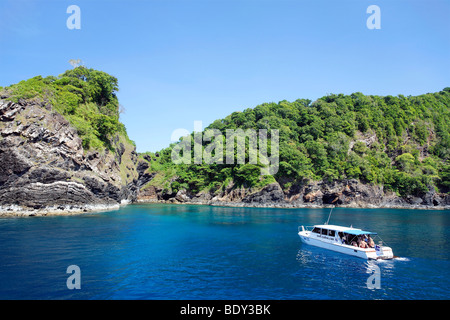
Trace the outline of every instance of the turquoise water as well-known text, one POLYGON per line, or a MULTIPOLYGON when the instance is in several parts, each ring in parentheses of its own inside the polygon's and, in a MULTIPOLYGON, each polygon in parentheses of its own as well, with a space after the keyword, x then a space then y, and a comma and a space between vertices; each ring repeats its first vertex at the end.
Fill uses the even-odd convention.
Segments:
POLYGON ((117 211, 71 216, 16 218, 0 218, 0 299, 232 299, 450 299, 450 256, 449 252, 450 226, 450 211, 395 210, 391 209, 334 209, 330 223, 376 231, 399 258, 389 261, 371 262, 303 244, 297 234, 298 225, 322 224, 328 217, 329 209, 271 209, 149 204, 126 206, 117 211), (80 269, 81 289, 68 290, 66 281, 70 275, 65 272, 70 265, 77 265, 80 269), (369 289, 366 284, 374 263, 379 267, 379 289, 369 289))

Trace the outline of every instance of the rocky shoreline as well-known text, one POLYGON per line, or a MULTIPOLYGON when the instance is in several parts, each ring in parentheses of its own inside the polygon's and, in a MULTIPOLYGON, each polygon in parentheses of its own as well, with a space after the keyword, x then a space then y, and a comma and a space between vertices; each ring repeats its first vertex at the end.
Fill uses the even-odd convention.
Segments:
MULTIPOLYGON (((211 201, 203 202, 176 202, 165 200, 157 200, 153 201, 141 200, 135 203, 142 204, 149 204, 156 203, 163 204, 186 205, 202 205, 215 206, 244 208, 266 208, 289 209, 293 209, 297 208, 300 209, 304 208, 309 209, 317 209, 332 208, 336 206, 332 205, 326 205, 304 204, 297 205, 284 203, 264 204, 251 204, 239 202, 215 202, 211 201)), ((436 206, 414 205, 388 205, 388 204, 379 206, 363 204, 362 202, 357 204, 341 205, 335 207, 348 208, 375 209, 406 209, 429 210, 450 210, 450 206, 436 206)))
POLYGON ((113 205, 90 205, 86 204, 84 205, 68 205, 50 206, 38 209, 29 208, 15 205, 5 206, 0 206, 0 217, 33 217, 35 216, 40 217, 45 216, 68 215, 75 215, 89 213, 102 212, 107 211, 118 210, 121 206, 117 204, 113 205))
POLYGON ((137 201, 139 203, 161 203, 180 204, 264 208, 328 208, 336 206, 350 208, 382 208, 403 209, 450 210, 450 195, 436 193, 433 189, 421 197, 414 197, 410 196, 403 198, 392 192, 384 192, 382 186, 364 184, 356 180, 328 183, 320 181, 306 184, 302 186, 295 186, 286 191, 277 183, 270 184, 260 190, 231 187, 217 194, 202 192, 194 195, 183 189, 174 194, 168 195, 154 187, 139 191, 137 201))
MULTIPOLYGON (((119 210, 123 205, 116 204, 114 205, 87 205, 79 205, 51 206, 39 209, 27 208, 19 206, 0 206, 0 217, 36 217, 66 215, 76 215, 90 213, 106 212, 110 211, 119 210)), ((182 205, 201 205, 244 208, 258 208, 299 209, 303 208, 312 209, 332 208, 335 205, 326 204, 322 205, 312 204, 273 203, 269 204, 252 204, 240 202, 200 201, 192 202, 188 201, 184 202, 176 202, 168 200, 138 200, 135 204, 153 204, 151 203, 182 205)), ((450 210, 450 205, 442 206, 410 205, 411 204, 395 205, 384 204, 378 206, 370 204, 358 203, 342 205, 337 207, 346 208, 379 209, 406 209, 429 210, 450 210)))

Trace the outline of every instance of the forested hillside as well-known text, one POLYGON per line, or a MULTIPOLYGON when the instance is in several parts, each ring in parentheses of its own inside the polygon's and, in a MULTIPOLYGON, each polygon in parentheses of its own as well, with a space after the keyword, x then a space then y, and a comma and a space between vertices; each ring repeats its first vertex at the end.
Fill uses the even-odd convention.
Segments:
POLYGON ((413 96, 378 96, 355 93, 350 95, 331 94, 314 101, 299 99, 293 102, 264 103, 242 112, 235 112, 223 119, 214 121, 207 129, 219 129, 225 134, 225 129, 279 129, 279 170, 275 176, 261 176, 258 164, 173 164, 171 160, 171 146, 156 153, 147 153, 140 156, 150 164, 147 173, 153 175, 146 187, 153 186, 166 194, 173 194, 183 189, 193 193, 203 192, 218 193, 231 186, 257 189, 276 181, 286 193, 292 187, 314 181, 338 181, 356 179, 362 183, 378 185, 401 196, 420 196, 429 191, 448 193, 450 186, 449 156, 450 152, 450 87, 439 92, 413 96))
POLYGON ((118 133, 122 135, 129 141, 125 127, 119 120, 119 104, 116 94, 118 90, 118 79, 104 72, 80 66, 65 72, 57 77, 53 76, 44 77, 38 76, 20 82, 5 88, 0 88, 0 95, 16 103, 21 99, 26 101, 45 102, 66 118, 76 128, 81 139, 85 150, 94 149, 101 150, 105 147, 111 148, 111 138, 118 133))

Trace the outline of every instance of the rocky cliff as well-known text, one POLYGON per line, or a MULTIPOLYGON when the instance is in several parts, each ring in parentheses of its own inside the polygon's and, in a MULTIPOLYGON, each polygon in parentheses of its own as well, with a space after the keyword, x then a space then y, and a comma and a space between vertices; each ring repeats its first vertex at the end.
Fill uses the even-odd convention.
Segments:
POLYGON ((401 197, 392 192, 386 192, 381 185, 364 184, 357 180, 352 179, 344 181, 329 182, 319 181, 307 182, 301 185, 295 185, 284 191, 279 184, 275 182, 257 190, 240 187, 230 184, 228 188, 218 193, 201 192, 194 194, 184 189, 172 194, 166 192, 162 189, 154 186, 139 190, 137 201, 142 202, 160 202, 169 203, 202 204, 222 206, 253 207, 269 207, 292 208, 332 206, 368 208, 406 208, 429 209, 450 209, 450 194, 437 193, 432 189, 421 197, 408 196, 401 197))
POLYGON ((53 109, 52 105, 46 102, 27 101, 22 99, 16 103, 9 101, 7 95, 0 98, 0 214, 39 215, 58 212, 77 212, 118 207, 121 203, 135 201, 137 194, 137 182, 138 174, 136 169, 137 155, 134 148, 119 134, 113 137, 111 147, 102 151, 94 150, 87 151, 83 149, 82 142, 76 131, 64 117, 53 109))

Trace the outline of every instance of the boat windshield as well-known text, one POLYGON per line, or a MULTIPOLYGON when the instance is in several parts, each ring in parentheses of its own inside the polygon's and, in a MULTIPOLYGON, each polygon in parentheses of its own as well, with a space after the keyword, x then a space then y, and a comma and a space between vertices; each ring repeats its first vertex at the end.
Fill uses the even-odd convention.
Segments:
POLYGON ((314 227, 312 231, 314 233, 315 233, 327 236, 334 237, 335 237, 335 230, 329 229, 324 228, 314 227))
POLYGON ((313 233, 317 233, 320 234, 321 232, 321 228, 315 227, 314 227, 312 231, 313 233))

